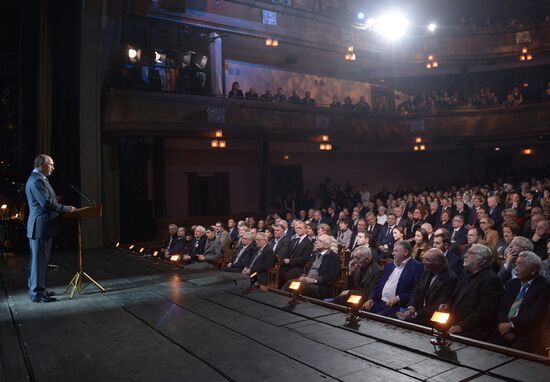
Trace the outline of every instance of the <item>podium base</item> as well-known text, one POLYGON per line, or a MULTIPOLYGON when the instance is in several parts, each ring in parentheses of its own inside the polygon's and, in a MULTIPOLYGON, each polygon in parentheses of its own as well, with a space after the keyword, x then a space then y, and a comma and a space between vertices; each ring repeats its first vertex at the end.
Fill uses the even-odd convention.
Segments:
POLYGON ((85 278, 87 279, 103 292, 107 291, 103 287, 84 271, 78 271, 73 277, 70 282, 65 291, 65 293, 72 288, 70 295, 71 300, 75 292, 82 293, 86 287, 83 283, 83 279, 85 278))

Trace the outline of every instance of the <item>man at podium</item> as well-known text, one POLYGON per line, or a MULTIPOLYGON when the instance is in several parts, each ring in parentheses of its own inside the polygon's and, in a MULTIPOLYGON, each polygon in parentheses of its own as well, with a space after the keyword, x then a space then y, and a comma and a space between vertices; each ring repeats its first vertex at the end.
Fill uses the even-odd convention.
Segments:
POLYGON ((27 224, 27 231, 31 252, 28 282, 29 292, 31 301, 37 303, 43 303, 56 301, 52 292, 47 292, 46 285, 47 267, 51 250, 52 240, 57 232, 56 219, 60 213, 77 211, 74 206, 65 206, 57 201, 56 195, 49 183, 48 178, 54 170, 54 163, 52 158, 45 154, 39 154, 34 161, 34 169, 26 184, 25 189, 29 210, 29 216, 27 224))

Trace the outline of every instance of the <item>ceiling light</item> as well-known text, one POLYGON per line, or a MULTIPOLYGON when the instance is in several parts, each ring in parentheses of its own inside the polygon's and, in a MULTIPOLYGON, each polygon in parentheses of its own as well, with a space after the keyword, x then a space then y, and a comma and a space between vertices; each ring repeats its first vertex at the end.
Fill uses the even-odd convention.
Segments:
POLYGON ((381 16, 381 17, 377 19, 375 26, 375 30, 389 40, 396 40, 404 35, 408 28, 408 23, 404 16, 397 12, 391 12, 381 16))
POLYGON ((216 148, 219 147, 219 140, 215 139, 211 140, 211 146, 212 148, 216 148))
POLYGON ((215 137, 217 138, 221 138, 223 135, 223 131, 221 130, 216 130, 215 133, 215 137))
POLYGON ((528 48, 527 47, 523 47, 521 53, 524 54, 528 52, 528 48))
POLYGON ((428 26, 428 30, 433 33, 437 29, 437 25, 434 23, 430 23, 428 26))
POLYGON ((357 18, 361 20, 364 20, 365 16, 366 15, 362 12, 360 12, 357 14, 357 18))
POLYGON ((329 136, 327 135, 322 135, 321 138, 322 141, 327 142, 329 141, 329 136))
POLYGON ((432 63, 432 67, 435 68, 437 68, 438 67, 438 63, 439 62, 435 61, 432 63))
POLYGON ((268 46, 272 46, 273 44, 273 40, 271 38, 267 38, 265 41, 265 45, 268 46))

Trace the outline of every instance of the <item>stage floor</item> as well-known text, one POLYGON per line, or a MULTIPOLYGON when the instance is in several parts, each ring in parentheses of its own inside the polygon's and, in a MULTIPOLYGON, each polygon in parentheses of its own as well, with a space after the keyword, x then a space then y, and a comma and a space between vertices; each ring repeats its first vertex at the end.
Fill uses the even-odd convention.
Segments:
POLYGON ((63 293, 76 268, 76 254, 67 252, 55 253, 51 262, 61 265, 59 269, 49 270, 49 288, 58 294, 59 302, 44 304, 30 304, 26 288, 27 257, 5 257, 0 260, 0 381, 233 381, 416 381, 420 380, 449 382, 466 380, 483 381, 513 380, 534 382, 550 380, 550 367, 456 342, 446 352, 435 354, 428 335, 371 320, 362 321, 357 331, 343 327, 346 315, 321 306, 303 303, 288 311, 288 297, 257 290, 247 293, 248 282, 236 275, 210 271, 194 271, 108 249, 84 252, 84 269, 108 290, 102 294, 92 285, 72 299, 63 293))

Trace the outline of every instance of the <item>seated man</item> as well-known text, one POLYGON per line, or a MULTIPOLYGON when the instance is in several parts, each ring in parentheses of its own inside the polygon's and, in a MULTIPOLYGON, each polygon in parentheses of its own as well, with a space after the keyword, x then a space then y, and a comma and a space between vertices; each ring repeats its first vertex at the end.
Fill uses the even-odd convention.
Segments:
MULTIPOLYGON (((492 252, 490 248, 481 244, 472 244, 465 254, 463 262, 464 270, 459 278, 453 294, 453 300, 450 306, 451 318, 451 326, 448 332, 452 334, 457 334, 481 340, 487 340, 493 327, 500 298, 503 292, 500 280, 491 269, 493 263, 492 252)), ((441 304, 440 311, 450 307, 445 304, 441 304)))
POLYGON ((256 242, 258 250, 248 266, 243 269, 242 274, 249 276, 252 274, 257 273, 257 279, 259 284, 263 285, 267 285, 268 279, 267 271, 275 264, 275 256, 272 249, 268 244, 266 233, 261 232, 256 234, 256 242))
POLYGON ((196 226, 194 230, 194 238, 192 243, 192 247, 189 253, 184 256, 183 260, 187 261, 194 260, 198 254, 203 254, 206 241, 206 235, 205 237, 206 229, 202 226, 196 226))
POLYGON ((403 316, 406 320, 414 322, 421 325, 430 326, 430 319, 434 311, 438 309, 441 304, 450 304, 457 279, 456 275, 449 267, 446 260, 445 255, 441 249, 435 248, 431 248, 425 255, 423 259, 424 271, 422 278, 413 291, 406 311, 403 316))
MULTIPOLYGON (((364 244, 356 248, 351 255, 351 259, 348 266, 348 273, 344 290, 340 295, 335 298, 334 302, 341 305, 345 305, 350 294, 362 296, 361 305, 367 300, 372 290, 381 278, 383 271, 379 265, 374 261, 370 248, 364 244)), ((365 233, 361 231, 358 235, 364 238, 365 233)))
POLYGON ((241 238, 241 245, 236 249, 235 254, 231 262, 227 264, 223 271, 230 272, 242 272, 244 268, 249 267, 252 258, 255 253, 256 249, 253 243, 255 236, 252 232, 244 232, 241 238))
POLYGON ((282 289, 288 291, 289 284, 293 281, 299 281, 301 284, 299 291, 301 295, 307 296, 319 299, 330 297, 332 292, 329 283, 338 280, 340 272, 339 259, 337 254, 330 250, 332 241, 328 235, 320 235, 315 242, 316 254, 313 260, 309 262, 306 268, 306 273, 301 275, 298 279, 291 279, 286 282, 282 289))
POLYGON ((289 250, 290 240, 285 234, 285 227, 281 224, 276 224, 274 227, 274 238, 271 243, 272 249, 278 261, 282 261, 282 259, 287 258, 289 250))
POLYGON ((383 275, 380 280, 371 293, 368 299, 363 306, 364 309, 386 316, 394 316, 401 306, 407 306, 409 299, 414 288, 421 278, 423 270, 422 264, 415 260, 410 258, 412 251, 410 244, 403 240, 394 243, 393 254, 394 261, 385 266, 383 275))
POLYGON ((164 252, 164 258, 169 259, 173 255, 183 255, 185 248, 185 244, 186 229, 183 227, 178 227, 176 232, 177 232, 176 238, 172 240, 170 245, 166 252, 164 252))
POLYGON ((496 328, 498 332, 494 332, 492 341, 500 345, 512 347, 527 352, 536 352, 541 344, 546 312, 550 301, 550 283, 540 274, 542 262, 539 256, 530 251, 523 251, 517 256, 516 265, 516 271, 517 277, 508 282, 497 311, 497 324, 496 328))
POLYGON ((456 245, 451 245, 451 240, 448 231, 444 230, 434 236, 433 247, 437 248, 443 252, 447 264, 457 277, 461 274, 463 267, 463 262, 459 247, 456 245))
POLYGON ((304 267, 310 259, 313 251, 313 244, 307 236, 307 233, 305 223, 301 221, 296 221, 294 227, 297 237, 291 240, 289 247, 288 257, 282 259, 281 265, 279 271, 279 287, 283 286, 288 280, 296 278, 303 274, 304 267))
POLYGON ((168 251, 173 241, 173 240, 177 238, 177 230, 178 228, 176 224, 170 224, 168 227, 168 237, 164 241, 160 250, 160 256, 161 258, 165 258, 168 251))
POLYGON ((508 247, 505 251, 506 256, 505 261, 502 265, 498 273, 498 277, 505 283, 511 279, 517 278, 516 261, 519 253, 526 251, 533 251, 533 246, 532 242, 528 239, 522 236, 515 236, 511 241, 508 247))
POLYGON ((184 257, 184 260, 190 261, 209 262, 211 263, 217 259, 221 257, 221 247, 220 240, 216 236, 216 228, 212 226, 206 229, 205 233, 206 241, 204 246, 204 250, 202 254, 194 254, 184 257))

